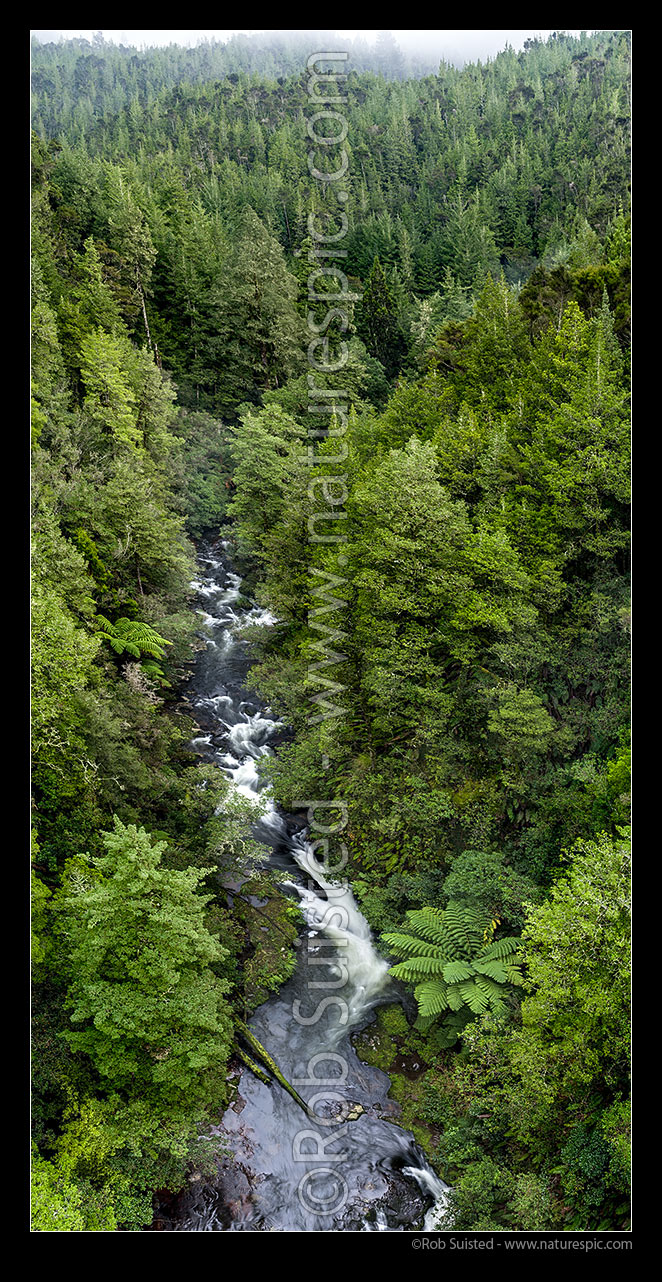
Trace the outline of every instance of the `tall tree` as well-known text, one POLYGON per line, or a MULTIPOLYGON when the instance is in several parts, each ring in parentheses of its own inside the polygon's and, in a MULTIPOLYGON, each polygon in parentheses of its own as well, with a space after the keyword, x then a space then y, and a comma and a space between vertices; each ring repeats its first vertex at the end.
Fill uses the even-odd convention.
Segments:
POLYGON ((108 166, 107 180, 110 209, 108 222, 111 245, 119 255, 121 267, 121 277, 128 296, 127 319, 131 319, 136 305, 140 311, 148 344, 153 349, 146 304, 156 254, 149 227, 126 176, 119 167, 108 166))
POLYGON ((303 368, 304 325, 296 310, 297 282, 288 269, 281 248, 252 209, 248 206, 241 216, 237 238, 214 296, 217 330, 209 346, 217 367, 216 402, 218 409, 233 412, 241 402, 258 402, 261 392, 278 387, 289 376, 303 368))
POLYGON ((115 820, 113 831, 104 834, 105 854, 93 859, 90 872, 72 867, 58 899, 71 951, 67 1002, 75 1029, 66 1035, 72 1050, 85 1052, 112 1089, 176 1103, 225 1097, 223 1071, 232 1039, 232 1026, 225 996, 229 984, 215 975, 213 967, 228 954, 205 926, 205 907, 212 897, 199 892, 204 870, 171 871, 160 866, 166 842, 153 843, 146 830, 115 820))
POLYGON ((395 373, 404 350, 404 341, 397 319, 397 310, 385 274, 378 257, 374 258, 373 264, 361 302, 357 319, 357 329, 369 353, 378 359, 384 367, 390 378, 395 373))

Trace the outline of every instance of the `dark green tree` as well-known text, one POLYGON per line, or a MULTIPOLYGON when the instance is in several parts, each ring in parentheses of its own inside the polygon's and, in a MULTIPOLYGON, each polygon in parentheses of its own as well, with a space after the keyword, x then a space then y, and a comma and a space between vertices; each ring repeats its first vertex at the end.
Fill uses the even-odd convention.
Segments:
POLYGON ((210 341, 210 349, 217 368, 215 398, 217 408, 232 413, 241 402, 258 402, 261 392, 279 387, 287 378, 304 367, 303 347, 305 334, 303 322, 296 310, 297 282, 288 270, 282 250, 250 206, 242 213, 237 237, 214 297, 216 309, 216 334, 210 341))
POLYGON ((404 351, 404 339, 398 322, 396 309, 385 274, 378 257, 375 258, 357 313, 357 329, 369 353, 378 359, 384 367, 389 377, 393 377, 404 351))

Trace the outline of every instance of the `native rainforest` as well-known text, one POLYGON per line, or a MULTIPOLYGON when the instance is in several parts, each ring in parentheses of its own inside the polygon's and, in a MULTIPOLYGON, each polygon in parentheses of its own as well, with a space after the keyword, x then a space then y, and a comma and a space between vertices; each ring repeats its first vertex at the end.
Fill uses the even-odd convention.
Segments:
POLYGON ((463 66, 411 57, 385 32, 372 44, 314 30, 137 48, 84 38, 32 43, 32 1123, 32 1231, 623 1232, 629 1223, 629 670, 630 32, 540 36, 463 66))

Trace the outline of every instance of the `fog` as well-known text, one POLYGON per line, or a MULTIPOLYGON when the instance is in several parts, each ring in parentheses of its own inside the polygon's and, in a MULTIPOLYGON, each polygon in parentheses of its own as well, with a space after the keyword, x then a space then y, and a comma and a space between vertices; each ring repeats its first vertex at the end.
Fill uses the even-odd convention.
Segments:
MULTIPOLYGON (((523 47, 525 40, 537 37, 545 40, 552 33, 552 29, 502 30, 457 30, 407 29, 390 32, 405 54, 422 58, 431 64, 442 59, 459 65, 467 61, 484 60, 495 55, 508 44, 517 50, 523 47)), ((305 35, 302 30, 278 31, 274 29, 248 30, 105 30, 100 33, 107 42, 141 47, 160 46, 173 43, 189 47, 206 40, 226 41, 233 35, 265 35, 265 42, 273 35, 305 35)), ((78 37, 91 41, 96 33, 92 30, 73 30, 59 31, 36 30, 31 33, 43 43, 78 37)), ((340 39, 361 40, 373 45, 379 34, 378 30, 343 30, 336 33, 340 39)), ((577 36, 581 34, 578 29, 568 33, 577 36)))

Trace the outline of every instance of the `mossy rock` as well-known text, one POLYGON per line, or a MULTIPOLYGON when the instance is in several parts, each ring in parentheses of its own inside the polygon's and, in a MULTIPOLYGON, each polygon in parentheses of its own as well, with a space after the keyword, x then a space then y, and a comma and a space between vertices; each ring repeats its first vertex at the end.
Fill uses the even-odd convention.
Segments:
POLYGON ((412 1132, 416 1140, 428 1156, 433 1156, 438 1139, 437 1131, 423 1122, 426 1081, 432 1071, 427 1066, 432 1058, 425 1036, 410 1027, 402 1007, 398 1003, 378 1008, 374 1022, 352 1038, 357 1055, 362 1061, 388 1074, 392 1080, 388 1095, 400 1108, 399 1125, 412 1132), (410 1062, 414 1058, 421 1066, 422 1072, 412 1073, 410 1062), (398 1071, 398 1066, 406 1063, 409 1071, 398 1071))
POLYGON ((416 1057, 426 1067, 431 1057, 426 1051, 425 1037, 410 1027, 403 1009, 397 1002, 377 1009, 375 1021, 353 1039, 357 1053, 363 1061, 386 1072, 395 1071, 396 1060, 409 1056, 416 1057))
POLYGON ((364 1063, 387 1072, 397 1053, 397 1047, 395 1041, 381 1030, 378 1026, 372 1025, 355 1036, 353 1040, 355 1049, 358 1056, 364 1063))
POLYGON ((395 1004, 379 1008, 377 1015, 377 1022, 381 1030, 388 1035, 393 1037, 406 1036, 409 1032, 409 1024, 402 1008, 399 1004, 395 1004))
POLYGON ((296 966, 296 954, 294 950, 300 924, 298 906, 291 900, 273 888, 266 878, 259 874, 243 885, 241 895, 236 898, 234 908, 235 918, 242 923, 245 933, 245 951, 241 960, 243 991, 246 1012, 250 1012, 260 1005, 290 977, 296 966), (250 895, 260 901, 258 905, 249 903, 250 895))
POLYGON ((426 1080, 430 1074, 429 1070, 415 1080, 398 1073, 392 1073, 389 1097, 393 1099, 400 1105, 401 1113, 398 1124, 413 1133, 417 1141, 428 1157, 433 1158, 438 1140, 438 1132, 420 1120, 424 1110, 423 1105, 426 1087, 426 1080))

